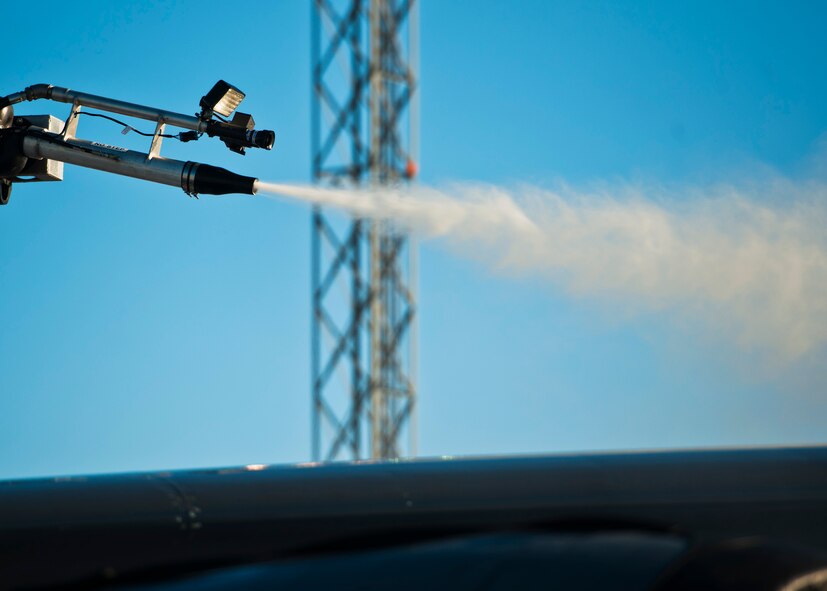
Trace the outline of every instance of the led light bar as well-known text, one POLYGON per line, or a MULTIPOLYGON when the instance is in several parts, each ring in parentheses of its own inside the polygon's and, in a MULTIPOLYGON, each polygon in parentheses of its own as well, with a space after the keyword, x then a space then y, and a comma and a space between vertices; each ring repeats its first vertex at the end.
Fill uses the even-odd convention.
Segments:
POLYGON ((207 94, 200 100, 200 106, 206 111, 214 112, 224 117, 228 117, 235 111, 246 95, 236 87, 223 80, 219 80, 207 94))

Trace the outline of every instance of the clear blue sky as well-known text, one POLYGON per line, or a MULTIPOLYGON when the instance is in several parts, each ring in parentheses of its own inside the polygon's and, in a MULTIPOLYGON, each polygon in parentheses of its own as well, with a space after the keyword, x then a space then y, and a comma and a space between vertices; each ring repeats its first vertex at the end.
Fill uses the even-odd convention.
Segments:
MULTIPOLYGON (((17 186, 10 205, 0 209, 0 477, 300 461, 310 456, 309 333, 309 212, 302 206, 244 197, 189 199, 179 190, 67 166, 64 183, 17 186)), ((721 179, 760 163, 792 176, 805 169, 827 130, 827 7, 817 2, 587 2, 423 0, 421 12, 421 182, 432 184, 463 180, 503 183, 649 178, 669 183, 721 179)), ((510 453, 824 441, 826 419, 824 354, 762 377, 654 315, 614 320, 594 305, 571 300, 547 284, 503 278, 449 254, 437 244, 424 244, 420 261, 420 451, 422 455, 510 453)), ((165 155, 220 165, 264 179, 307 181, 310 175, 309 2, 287 0, 232 5, 216 2, 31 2, 12 11, 23 21, 4 29, 5 67, 0 73, 2 95, 42 81, 188 113, 217 78, 231 80, 247 93, 245 108, 278 134, 276 150, 238 158, 217 142, 164 146, 165 155)), ((106 122, 83 120, 80 135, 127 146, 144 145, 106 122)), ((18 107, 17 112, 67 114, 66 106, 41 102, 18 107)))

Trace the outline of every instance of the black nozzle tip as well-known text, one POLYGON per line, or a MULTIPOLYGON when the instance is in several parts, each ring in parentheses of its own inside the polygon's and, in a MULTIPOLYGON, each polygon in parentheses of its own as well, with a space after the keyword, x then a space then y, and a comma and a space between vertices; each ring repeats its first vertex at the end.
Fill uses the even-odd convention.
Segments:
POLYGON ((256 178, 237 174, 222 168, 205 164, 187 163, 184 167, 182 174, 182 188, 189 194, 209 194, 213 195, 234 194, 244 194, 251 195, 255 194, 255 188, 256 178))

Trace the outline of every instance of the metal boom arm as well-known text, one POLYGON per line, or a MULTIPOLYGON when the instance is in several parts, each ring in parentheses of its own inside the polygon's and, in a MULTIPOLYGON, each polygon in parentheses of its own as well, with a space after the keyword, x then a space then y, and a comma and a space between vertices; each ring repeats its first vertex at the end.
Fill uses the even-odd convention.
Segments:
POLYGON ((51 180, 62 180, 62 164, 67 163, 173 186, 180 186, 188 195, 238 193, 255 194, 257 179, 239 175, 218 167, 163 158, 160 154, 162 138, 171 137, 187 142, 197 139, 203 134, 220 139, 233 151, 244 155, 246 148, 272 149, 276 134, 269 130, 256 130, 252 116, 237 112, 231 121, 225 120, 245 97, 243 92, 223 81, 219 81, 200 101, 201 113, 192 116, 46 84, 31 85, 23 91, 0 97, 0 205, 8 202, 12 183, 51 180), (152 138, 150 150, 146 153, 76 138, 78 119, 83 107, 156 122, 156 126, 152 138), (47 116, 14 117, 13 104, 42 99, 72 104, 72 110, 59 132, 55 117, 47 116), (165 134, 167 125, 190 130, 176 135, 165 134))

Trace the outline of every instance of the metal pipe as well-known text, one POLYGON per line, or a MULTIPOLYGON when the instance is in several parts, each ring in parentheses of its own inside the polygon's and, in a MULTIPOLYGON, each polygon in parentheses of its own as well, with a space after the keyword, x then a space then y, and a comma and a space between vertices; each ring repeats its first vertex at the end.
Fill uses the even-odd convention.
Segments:
POLYGON ((237 144, 244 147, 253 147, 271 150, 275 140, 275 133, 270 130, 256 130, 210 119, 206 119, 110 98, 46 84, 38 84, 27 87, 24 91, 11 94, 0 99, 0 109, 26 100, 31 101, 44 99, 97 109, 130 117, 163 123, 167 125, 188 129, 237 144))
POLYGON ((26 157, 38 159, 51 159, 80 166, 182 188, 187 194, 227 194, 231 193, 254 194, 257 179, 236 174, 219 167, 158 157, 149 158, 145 153, 82 139, 64 139, 57 135, 37 129, 28 131, 23 140, 23 151, 26 157))
POLYGON ((207 129, 207 122, 193 116, 155 108, 86 93, 71 90, 67 88, 53 87, 51 95, 52 100, 67 103, 75 103, 92 108, 104 110, 127 116, 153 121, 163 120, 167 124, 204 133, 207 129))
POLYGON ((173 186, 182 187, 182 173, 186 162, 159 157, 148 159, 145 153, 135 151, 81 139, 62 139, 57 136, 43 132, 33 132, 26 135, 23 141, 23 150, 26 157, 40 159, 44 158, 57 160, 71 164, 173 186))
POLYGON ((72 90, 68 88, 44 84, 40 84, 27 87, 24 91, 5 96, 0 105, 20 103, 24 100, 31 101, 45 98, 53 101, 81 105, 131 117, 153 121, 163 120, 166 124, 207 133, 209 122, 194 116, 174 112, 87 93, 72 90))

